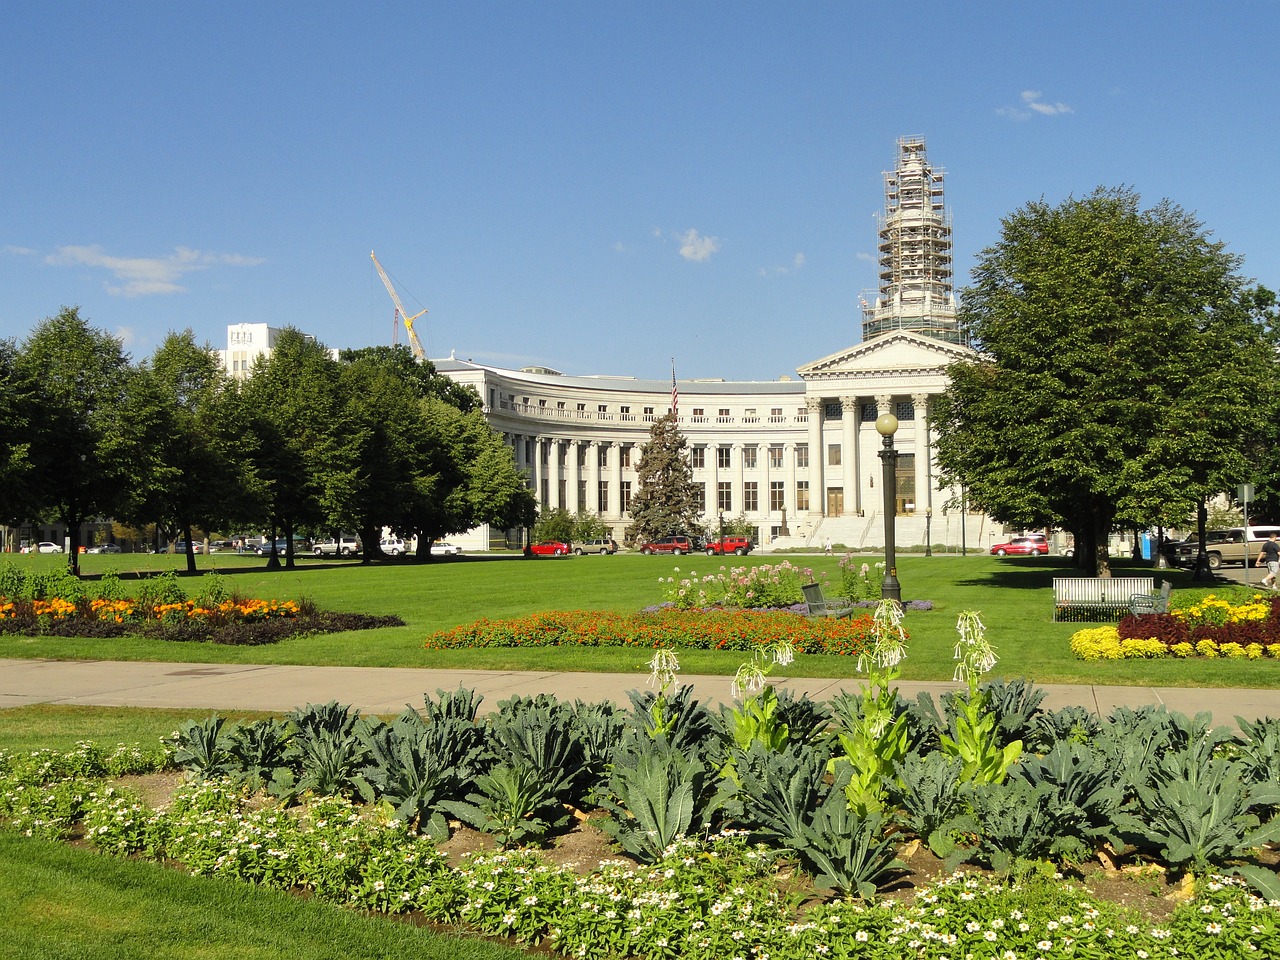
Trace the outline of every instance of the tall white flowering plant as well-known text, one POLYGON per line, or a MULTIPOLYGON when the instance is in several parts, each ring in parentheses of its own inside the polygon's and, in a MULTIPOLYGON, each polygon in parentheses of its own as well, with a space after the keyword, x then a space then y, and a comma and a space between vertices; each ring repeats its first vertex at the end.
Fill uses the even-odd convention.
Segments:
POLYGON ((958 708, 952 722, 950 735, 944 734, 940 738, 942 751, 961 760, 963 766, 961 778, 978 782, 1003 782, 1011 765, 1020 757, 1023 747, 1021 739, 1004 745, 999 742, 997 717, 989 708, 989 695, 980 688, 980 680, 993 669, 998 659, 993 647, 987 640, 985 628, 977 611, 962 611, 957 622, 958 641, 953 654, 957 665, 952 679, 965 682, 968 688, 967 697, 956 697, 958 708))

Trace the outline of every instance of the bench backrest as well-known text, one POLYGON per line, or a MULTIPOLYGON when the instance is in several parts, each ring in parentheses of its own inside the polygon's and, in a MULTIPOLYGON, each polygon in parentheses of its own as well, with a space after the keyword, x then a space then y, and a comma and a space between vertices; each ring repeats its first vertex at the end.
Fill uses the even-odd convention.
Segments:
POLYGON ((821 612, 825 607, 825 602, 820 584, 815 582, 802 585, 803 594, 810 613, 821 612))
POLYGON ((1131 595, 1142 593, 1151 594, 1154 590, 1154 577, 1114 577, 1110 578, 1057 578, 1053 579, 1055 603, 1063 604, 1092 605, 1118 604, 1127 606, 1131 595))

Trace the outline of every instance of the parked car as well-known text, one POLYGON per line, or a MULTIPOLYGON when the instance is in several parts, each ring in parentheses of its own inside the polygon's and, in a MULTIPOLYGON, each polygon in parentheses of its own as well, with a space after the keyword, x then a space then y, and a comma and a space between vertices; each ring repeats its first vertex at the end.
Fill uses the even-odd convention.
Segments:
POLYGON ((459 555, 463 552, 461 548, 456 545, 443 541, 435 541, 430 548, 430 554, 437 556, 455 556, 459 555))
POLYGON ((656 554, 666 554, 679 555, 699 551, 703 548, 701 543, 697 539, 682 535, 675 535, 640 544, 640 553, 645 555, 656 554))
POLYGON ((1043 536, 1037 537, 1022 536, 1013 538, 1007 542, 993 545, 990 549, 990 554, 1001 557, 1008 556, 1028 555, 1037 557, 1048 554, 1048 546, 1043 536))
MULTIPOLYGON (((1206 531, 1204 544, 1210 568, 1216 570, 1226 563, 1248 565, 1256 558, 1262 543, 1269 539, 1272 532, 1280 532, 1280 525, 1251 526, 1247 528, 1241 527, 1206 531)), ((1200 547, 1198 535, 1194 534, 1185 541, 1172 545, 1171 561, 1180 566, 1194 566, 1200 547)))
POLYGON ((401 538, 395 537, 385 537, 380 540, 380 548, 383 553, 394 557, 398 556, 406 552, 406 547, 404 542, 401 538))
POLYGON ((95 546, 88 549, 86 553, 93 554, 116 554, 121 553, 121 548, 116 544, 112 543, 108 543, 95 546))
POLYGON ((570 544, 560 541, 542 541, 531 545, 530 552, 536 556, 554 556, 558 557, 567 555, 570 551, 570 544))
POLYGON ((24 553, 62 553, 63 549, 61 545, 50 542, 40 542, 34 545, 28 545, 20 550, 24 553))
POLYGON ((617 551, 617 542, 610 538, 590 539, 583 541, 572 549, 575 555, 582 555, 586 553, 595 553, 603 555, 611 555, 617 551))
MULTIPOLYGON (((253 551, 260 556, 269 555, 272 551, 272 541, 252 545, 253 551)), ((294 553, 295 557, 309 551, 309 545, 306 540, 299 538, 294 538, 294 553)), ((275 541, 275 547, 277 554, 282 556, 286 554, 288 545, 288 539, 280 538, 275 541)))
POLYGON ((337 538, 330 538, 316 542, 313 546, 313 552, 316 557, 329 556, 351 556, 360 553, 362 548, 361 541, 357 537, 344 535, 337 538))
POLYGON ((709 541, 706 546, 706 552, 708 556, 731 554, 738 556, 743 556, 750 552, 753 546, 752 541, 748 537, 726 535, 726 536, 709 541))

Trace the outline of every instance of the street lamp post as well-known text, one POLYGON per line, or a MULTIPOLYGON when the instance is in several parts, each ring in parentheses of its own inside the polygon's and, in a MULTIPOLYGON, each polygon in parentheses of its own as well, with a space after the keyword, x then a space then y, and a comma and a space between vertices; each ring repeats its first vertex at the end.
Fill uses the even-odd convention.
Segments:
POLYGON ((894 446, 893 436, 900 424, 893 414, 885 413, 876 420, 875 427, 883 439, 883 448, 878 454, 882 462, 882 483, 884 503, 885 552, 885 570, 881 588, 882 598, 901 602, 901 588, 896 573, 895 527, 896 523, 896 474, 897 452, 894 446))
POLYGON ((718 515, 719 525, 719 532, 720 548, 723 549, 724 533, 724 524, 723 511, 720 511, 718 515))
POLYGON ((926 533, 925 556, 932 556, 931 539, 931 529, 932 507, 926 507, 926 533))

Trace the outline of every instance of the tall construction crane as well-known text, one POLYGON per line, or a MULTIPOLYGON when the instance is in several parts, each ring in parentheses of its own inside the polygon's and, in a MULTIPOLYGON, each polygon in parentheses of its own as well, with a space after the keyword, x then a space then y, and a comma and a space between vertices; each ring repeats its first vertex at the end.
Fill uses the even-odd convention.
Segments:
POLYGON ((398 312, 404 323, 413 355, 418 360, 426 360, 426 353, 419 339, 414 330, 414 321, 427 312, 426 308, 411 316, 407 314, 395 289, 390 279, 377 258, 375 253, 371 251, 371 259, 398 312))

